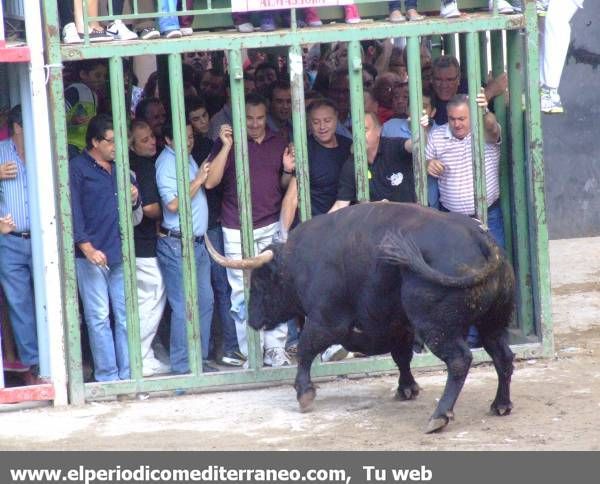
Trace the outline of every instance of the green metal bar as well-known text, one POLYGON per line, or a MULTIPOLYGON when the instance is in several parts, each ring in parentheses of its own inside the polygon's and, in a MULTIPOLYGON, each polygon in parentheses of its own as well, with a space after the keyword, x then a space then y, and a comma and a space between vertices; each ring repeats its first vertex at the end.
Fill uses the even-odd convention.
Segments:
POLYGON ((112 0, 108 0, 107 3, 108 11, 108 15, 109 17, 113 17, 113 2, 112 0))
MULTIPOLYGON (((238 201, 240 216, 242 247, 242 253, 244 257, 250 257, 254 255, 254 240, 251 201, 250 171, 249 165, 248 142, 246 128, 246 114, 244 94, 242 56, 240 50, 231 50, 229 54, 231 103, 232 110, 233 132, 238 201)), ((250 368, 255 370, 262 367, 262 349, 260 345, 259 332, 247 325, 246 327, 248 342, 248 359, 250 368)), ((249 302, 249 276, 246 271, 244 274, 245 300, 249 302)))
POLYGON ((410 36, 407 40, 407 63, 409 86, 409 102, 411 122, 410 120, 413 148, 413 169, 415 181, 415 190, 418 203, 424 206, 428 206, 427 171, 425 153, 426 138, 424 129, 419 123, 423 110, 422 81, 421 73, 420 50, 420 45, 419 38, 410 36))
POLYGON ((357 41, 352 41, 348 43, 348 69, 351 109, 351 115, 353 130, 353 146, 355 166, 356 190, 357 201, 369 201, 368 164, 366 150, 366 141, 363 127, 365 122, 362 74, 362 64, 360 43, 357 41))
POLYGON ((289 50, 289 66, 290 78, 292 89, 292 109, 293 135, 295 151, 296 172, 298 187, 299 202, 298 202, 300 217, 302 221, 308 220, 311 216, 310 182, 309 175, 307 140, 306 135, 307 133, 304 96, 304 85, 302 55, 302 50, 300 45, 292 45, 289 50))
POLYGON ((483 121, 482 113, 476 102, 476 97, 480 90, 481 82, 480 75, 480 64, 477 33, 466 33, 466 51, 468 59, 467 67, 468 77, 469 104, 471 125, 472 148, 473 164, 473 180, 475 200, 475 209, 477 218, 485 224, 487 221, 487 205, 485 175, 485 143, 483 121))
POLYGON ((524 111, 523 100, 521 94, 524 88, 523 75, 523 40, 520 31, 507 32, 507 57, 509 88, 510 128, 510 135, 504 142, 510 140, 512 169, 511 178, 511 191, 512 195, 511 212, 513 214, 512 227, 515 242, 513 259, 518 291, 517 315, 519 326, 525 335, 534 333, 534 315, 535 309, 533 304, 531 280, 532 280, 530 250, 528 211, 528 197, 526 183, 526 173, 524 111))
POLYGON ((457 57, 457 53, 456 38, 455 34, 447 34, 443 36, 444 55, 448 55, 452 56, 457 57))
POLYGON ((554 346, 551 319, 551 294, 548 253, 548 237, 545 202, 542 133, 540 114, 539 75, 538 28, 535 2, 527 1, 525 14, 527 28, 525 33, 526 51, 527 58, 525 76, 526 81, 525 98, 526 123, 529 151, 529 159, 527 175, 529 188, 531 196, 530 202, 531 212, 530 216, 533 277, 532 281, 534 290, 538 327, 541 331, 542 341, 547 350, 551 352, 554 346))
POLYGON ((138 0, 132 0, 132 10, 135 15, 137 15, 139 11, 138 2, 138 0))
POLYGON ((114 169, 117 169, 117 178, 119 213, 119 221, 122 246, 124 278, 124 285, 127 319, 128 342, 131 379, 142 379, 142 363, 140 341, 140 331, 137 294, 135 254, 133 239, 132 211, 130 190, 131 186, 128 149, 128 142, 127 117, 125 105, 125 87, 122 58, 114 57, 109 60, 111 96, 115 145, 116 152, 114 169))
POLYGON ((193 374, 197 374, 202 370, 200 337, 210 338, 210 335, 199 335, 199 317, 197 291, 196 268, 191 212, 189 165, 189 154, 187 148, 187 141, 183 84, 182 65, 180 56, 176 54, 170 54, 168 58, 171 106, 171 115, 173 130, 173 147, 176 157, 176 165, 179 220, 180 224, 182 251, 182 271, 187 320, 188 350, 190 369, 193 374))
POLYGON ((80 321, 75 264, 71 205, 69 185, 69 170, 64 91, 60 47, 60 39, 59 20, 55 2, 41 2, 46 22, 44 26, 47 43, 47 52, 49 67, 49 101, 53 107, 50 111, 52 118, 51 128, 54 140, 54 148, 53 159, 56 160, 59 198, 58 211, 59 234, 62 252, 61 262, 64 303, 63 310, 66 342, 69 398, 71 404, 78 405, 85 403, 85 391, 83 381, 80 329, 80 321))
MULTIPOLYGON (((507 100, 504 94, 494 99, 494 112, 497 120, 501 127, 503 138, 501 146, 500 171, 500 191, 501 195, 500 202, 503 215, 506 252, 512 262, 513 258, 512 215, 510 208, 510 201, 512 197, 510 181, 510 168, 508 158, 508 149, 507 100)), ((492 74, 495 78, 505 72, 503 35, 501 31, 492 31, 490 36, 492 59, 492 74)))
POLYGON ((90 18, 88 15, 88 0, 83 0, 82 5, 83 31, 83 38, 85 47, 90 45, 89 32, 89 24, 90 18))
MULTIPOLYGON (((371 25, 365 24, 359 29, 349 27, 345 25, 334 25, 310 29, 301 29, 293 36, 285 36, 278 32, 260 35, 252 34, 242 35, 236 32, 219 32, 219 35, 207 34, 160 42, 147 42, 139 41, 112 43, 95 43, 91 45, 65 45, 60 48, 65 60, 76 60, 86 58, 108 58, 114 55, 125 56, 133 56, 137 55, 179 53, 196 50, 214 51, 237 50, 247 48, 288 47, 296 43, 303 44, 357 41, 371 39, 382 39, 397 36, 399 27, 390 23, 376 22, 371 25)), ((422 36, 438 34, 451 34, 457 32, 477 32, 483 30, 511 30, 523 28, 522 16, 500 16, 494 17, 489 16, 473 21, 466 17, 449 22, 443 19, 436 19, 425 22, 412 22, 400 26, 407 36, 422 36)), ((140 18, 147 18, 148 14, 143 14, 140 18)))

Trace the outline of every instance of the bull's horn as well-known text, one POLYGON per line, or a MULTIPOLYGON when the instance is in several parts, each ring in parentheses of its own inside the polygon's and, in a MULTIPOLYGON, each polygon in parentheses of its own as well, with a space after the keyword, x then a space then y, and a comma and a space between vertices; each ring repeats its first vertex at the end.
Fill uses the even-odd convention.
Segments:
POLYGON ((220 254, 214 247, 207 234, 204 238, 207 250, 215 262, 224 267, 234 269, 249 270, 258 268, 271 261, 274 256, 274 252, 271 250, 266 250, 258 255, 247 259, 236 259, 228 258, 220 254))

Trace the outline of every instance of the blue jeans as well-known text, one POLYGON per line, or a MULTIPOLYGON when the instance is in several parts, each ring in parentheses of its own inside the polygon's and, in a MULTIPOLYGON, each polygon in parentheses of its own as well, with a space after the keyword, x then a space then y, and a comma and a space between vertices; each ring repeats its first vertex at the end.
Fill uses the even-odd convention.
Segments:
MULTIPOLYGON (((228 281, 226 269, 211 259, 211 281, 214 297, 215 309, 218 313, 222 328, 223 350, 225 354, 239 351, 235 323, 231 314, 231 288, 228 281)), ((216 249, 222 254, 224 253, 223 231, 220 225, 207 230, 207 234, 216 249)))
POLYGON ((38 350, 32 270, 31 240, 8 235, 0 235, 0 280, 8 306, 14 337, 20 361, 27 366, 39 363, 38 350))
MULTIPOLYGON (((186 308, 183 281, 182 254, 181 240, 173 237, 159 237, 157 244, 157 257, 162 272, 167 294, 167 298, 171 307, 170 348, 170 359, 173 372, 178 373, 189 373, 188 345, 186 308)), ((213 292, 211 285, 210 262, 204 243, 194 242, 194 248, 196 271, 197 294, 200 324, 200 335, 202 355, 205 360, 208 355, 214 303, 213 292)))
POLYGON ((85 319, 88 329, 90 344, 94 362, 94 374, 96 381, 109 381, 129 379, 130 375, 127 333, 123 267, 122 263, 114 264, 107 268, 100 267, 83 258, 76 258, 76 267, 78 287, 83 304, 85 319), (111 306, 115 322, 114 341, 109 318, 111 306))
POLYGON ((439 210, 440 206, 439 201, 439 196, 438 179, 428 174, 427 178, 428 194, 428 206, 439 210))
MULTIPOLYGON (((391 12, 395 10, 400 10, 401 4, 400 0, 396 0, 394 1, 390 1, 388 2, 389 12, 391 12)), ((416 9, 417 7, 417 0, 405 0, 405 6, 406 10, 411 9, 416 9)))
POLYGON ((505 236, 503 222, 503 216, 501 208, 498 203, 494 208, 488 208, 488 226, 490 233, 498 245, 504 249, 505 247, 505 236))
MULTIPOLYGON (((177 30, 180 28, 178 16, 168 16, 166 17, 159 17, 157 20, 158 29, 162 35, 170 31, 177 30)), ((161 0, 160 7, 160 12, 177 12, 177 0, 161 0)))

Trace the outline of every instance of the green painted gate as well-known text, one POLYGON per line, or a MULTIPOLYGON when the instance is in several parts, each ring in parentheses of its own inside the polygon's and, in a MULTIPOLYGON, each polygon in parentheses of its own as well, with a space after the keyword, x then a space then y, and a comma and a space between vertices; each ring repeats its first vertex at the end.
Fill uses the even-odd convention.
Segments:
MULTIPOLYGON (((190 208, 185 129, 181 54, 190 51, 226 51, 228 55, 238 187, 244 256, 252 256, 252 225, 242 66, 242 48, 273 47, 288 49, 293 105, 293 137, 295 145, 301 219, 310 217, 310 206, 303 82, 302 45, 340 41, 348 43, 348 62, 358 194, 361 200, 368 200, 368 191, 360 40, 407 37, 411 125, 415 146, 413 158, 418 201, 425 205, 427 192, 424 134, 418 123, 422 104, 420 65, 420 39, 428 35, 434 40, 434 53, 447 53, 459 56, 461 67, 468 75, 472 124, 476 206, 481 219, 486 218, 484 169, 482 163, 484 146, 482 116, 473 100, 490 61, 493 74, 508 71, 510 99, 495 98, 495 112, 504 132, 501 165, 501 202, 504 215, 507 250, 514 263, 518 285, 518 308, 511 329, 512 348, 520 358, 550 356, 553 352, 547 236, 539 101, 538 36, 535 0, 524 0, 524 14, 502 15, 487 11, 487 0, 463 0, 458 5, 467 14, 451 21, 432 16, 421 22, 394 24, 385 21, 387 2, 370 3, 358 0, 363 18, 375 18, 353 26, 338 22, 311 29, 297 29, 292 10, 292 27, 269 33, 242 34, 229 30, 201 32, 180 39, 99 43, 61 46, 56 1, 44 1, 50 94, 52 109, 62 242, 66 345, 68 354, 69 392, 73 404, 111 395, 193 388, 217 388, 226 385, 255 384, 293 379, 296 368, 263 368, 258 332, 249 329, 250 369, 202 374, 199 331, 190 208), (126 283, 127 317, 131 366, 131 380, 106 383, 83 383, 78 303, 72 232, 62 70, 62 62, 105 57, 109 62, 118 177, 120 217, 126 283), (183 249, 185 294, 191 374, 142 378, 135 272, 133 230, 127 208, 129 204, 128 178, 129 174, 123 64, 122 58, 146 54, 163 55, 168 59, 172 121, 174 129, 183 249)), ((396 368, 390 357, 373 357, 326 364, 314 362, 314 377, 381 372, 396 368)), ((177 13, 196 14, 196 26, 215 29, 231 25, 229 2, 222 0, 196 0, 197 10, 177 13)), ((414 357, 412 366, 429 366, 441 363, 433 355, 426 353, 414 357)), ((117 17, 123 19, 154 18, 162 14, 139 14, 137 0, 132 0, 133 14, 117 17)), ((437 0, 420 1, 419 10, 435 12, 440 8, 437 0)), ((339 17, 339 9, 321 9, 322 19, 339 17)), ((488 355, 481 349, 474 352, 475 361, 485 361, 488 355)), ((113 19, 111 1, 108 16, 98 20, 113 19)))

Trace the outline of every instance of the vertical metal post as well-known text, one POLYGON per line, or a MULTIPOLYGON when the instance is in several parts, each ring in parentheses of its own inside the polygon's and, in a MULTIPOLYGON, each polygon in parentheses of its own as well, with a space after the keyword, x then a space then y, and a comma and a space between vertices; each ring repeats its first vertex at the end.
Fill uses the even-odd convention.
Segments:
POLYGON ((43 54, 44 43, 42 26, 41 5, 35 4, 25 10, 25 26, 31 54, 29 76, 32 119, 46 121, 35 123, 35 132, 31 131, 36 154, 29 164, 34 166, 36 175, 32 178, 36 186, 38 219, 36 223, 39 228, 42 267, 34 268, 34 284, 39 287, 35 302, 43 316, 41 321, 47 328, 49 359, 49 372, 44 373, 51 376, 54 388, 54 406, 68 404, 67 391, 67 382, 64 341, 63 311, 62 307, 63 299, 60 268, 60 250, 57 230, 56 195, 56 185, 54 163, 49 161, 48 153, 52 153, 49 119, 49 113, 43 54))
MULTIPOLYGON (((295 151, 296 169, 298 187, 300 220, 304 221, 310 218, 311 213, 310 185, 308 159, 307 140, 306 135, 307 133, 304 96, 304 85, 302 55, 301 45, 295 44, 289 48, 289 66, 290 78, 292 89, 292 109, 293 135, 295 151)), ((292 9, 293 14, 296 9, 292 9)))
MULTIPOLYGON (((244 93, 242 59, 240 50, 231 50, 229 54, 230 76, 230 86, 233 128, 233 132, 238 201, 240 216, 242 251, 244 257, 254 256, 254 246, 253 223, 251 205, 251 193, 247 135, 246 128, 246 115, 244 93)), ((246 329, 248 341, 248 359, 250 367, 255 370, 262 366, 262 351, 260 347, 259 332, 247 325, 246 329)), ((248 274, 244 273, 245 301, 249 301, 249 283, 248 274)))
MULTIPOLYGON (((506 253, 512 261, 513 256, 513 245, 510 201, 512 197, 510 182, 510 167, 508 161, 508 134, 506 102, 506 96, 503 94, 494 98, 494 112, 497 120, 501 127, 503 139, 501 146, 500 171, 500 202, 503 215, 506 253)), ((492 74, 495 78, 505 72, 504 59, 504 48, 502 31, 491 31, 490 36, 492 59, 492 74)))
POLYGON ((542 134, 540 114, 538 28, 535 2, 529 0, 526 4, 525 16, 526 20, 525 40, 527 60, 526 65, 526 74, 525 105, 527 136, 530 155, 527 174, 529 188, 531 195, 530 233, 532 250, 533 284, 538 320, 545 352, 549 353, 553 352, 553 336, 551 322, 551 310, 550 299, 551 295, 548 250, 548 239, 544 193, 544 172, 542 134))
POLYGON ((59 189, 59 219, 62 250, 62 287, 64 298, 64 312, 66 327, 67 349, 68 387, 70 403, 76 405, 84 404, 85 400, 82 366, 79 308, 75 272, 74 250, 69 183, 66 119, 64 107, 64 88, 62 76, 61 62, 59 21, 56 2, 42 2, 45 21, 44 25, 49 65, 49 99, 52 107, 50 111, 52 119, 52 137, 55 141, 53 158, 56 162, 57 172, 57 185, 59 189))
POLYGON ((472 150, 473 164, 473 180, 475 200, 475 209, 477 218, 485 224, 487 221, 487 203, 485 177, 485 144, 482 112, 478 107, 476 101, 476 97, 480 90, 481 83, 480 74, 480 64, 477 33, 470 32, 466 34, 466 51, 468 59, 467 65, 468 79, 469 103, 471 127, 472 150))
POLYGON ((511 178, 512 206, 512 217, 515 246, 515 255, 513 261, 516 276, 518 292, 517 316, 520 327, 526 335, 534 333, 534 324, 533 320, 534 310, 531 281, 532 280, 529 235, 528 207, 529 201, 526 184, 525 130, 524 125, 524 110, 522 94, 524 85, 523 78, 523 37, 521 31, 507 31, 507 59, 508 69, 510 113, 510 136, 506 138, 505 142, 510 140, 512 169, 511 178))
POLYGON ((188 354, 190 369, 195 376, 202 370, 200 337, 210 338, 210 335, 199 335, 199 317, 196 274, 196 266, 191 215, 190 185, 189 170, 189 154, 187 148, 187 141, 184 98, 183 93, 183 79, 181 59, 178 53, 168 55, 169 78, 171 106, 171 117, 173 129, 173 147, 176 157, 176 166, 178 201, 178 210, 181 234, 182 254, 182 264, 185 304, 187 318, 186 322, 188 339, 188 354))
POLYGON ((122 58, 116 56, 109 59, 109 67, 114 136, 115 142, 115 167, 117 174, 119 221, 123 261, 125 301, 126 305, 129 356, 131 378, 137 380, 142 377, 139 319, 137 295, 135 252, 133 240, 133 228, 131 211, 130 178, 128 143, 127 116, 125 106, 125 88, 122 58))
POLYGON ((425 156, 425 148, 426 140, 424 128, 419 123, 423 110, 421 69, 420 56, 420 45, 418 37, 410 36, 407 40, 407 62, 409 86, 409 97, 413 151, 413 168, 415 183, 415 190, 418 203, 424 206, 428 206, 427 174, 427 170, 425 156))
POLYGON ((358 201, 369 201, 368 166, 366 150, 366 142, 364 128, 363 130, 365 119, 362 74, 362 65, 360 44, 358 40, 348 41, 348 69, 351 107, 351 115, 353 130, 353 145, 355 164, 356 192, 358 201))

